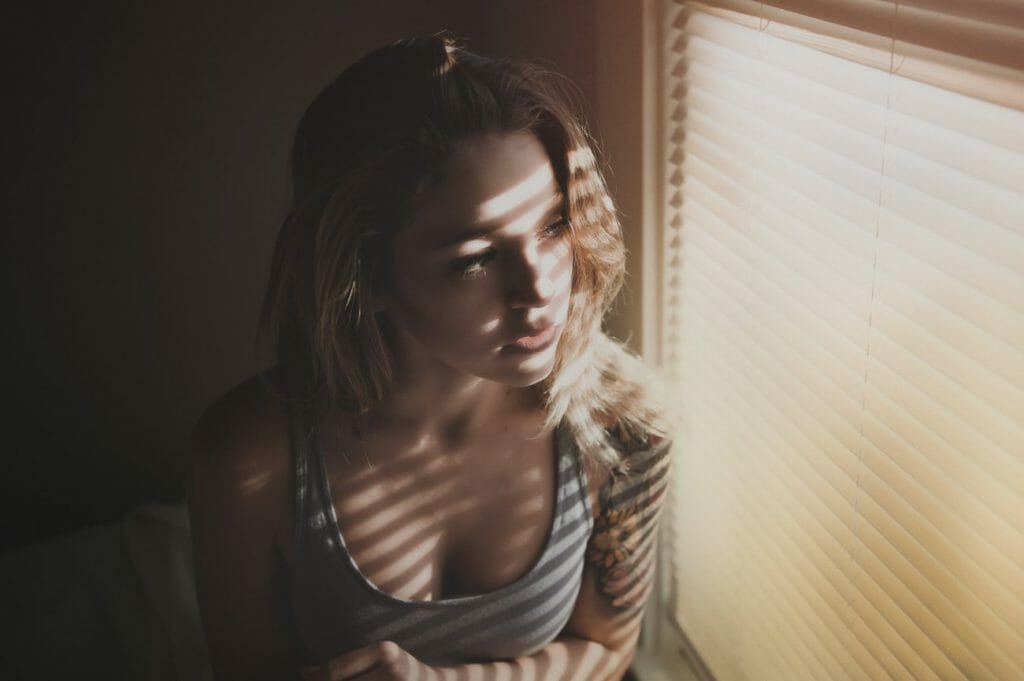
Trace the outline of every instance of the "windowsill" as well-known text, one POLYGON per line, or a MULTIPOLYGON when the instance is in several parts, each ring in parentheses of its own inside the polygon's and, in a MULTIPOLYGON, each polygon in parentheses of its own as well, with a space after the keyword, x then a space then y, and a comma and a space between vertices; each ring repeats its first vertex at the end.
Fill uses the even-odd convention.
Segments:
POLYGON ((699 681, 698 677, 690 671, 681 659, 673 660, 666 659, 665 655, 658 655, 642 650, 638 650, 631 667, 633 673, 638 681, 699 681))

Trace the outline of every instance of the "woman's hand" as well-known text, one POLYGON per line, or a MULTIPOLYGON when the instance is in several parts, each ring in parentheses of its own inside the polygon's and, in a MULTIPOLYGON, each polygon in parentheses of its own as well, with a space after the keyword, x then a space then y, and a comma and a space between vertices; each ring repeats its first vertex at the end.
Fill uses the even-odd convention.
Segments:
POLYGON ((382 641, 357 649, 336 657, 317 667, 303 667, 302 677, 308 681, 411 681, 432 681, 441 677, 435 669, 423 663, 392 641, 382 641))

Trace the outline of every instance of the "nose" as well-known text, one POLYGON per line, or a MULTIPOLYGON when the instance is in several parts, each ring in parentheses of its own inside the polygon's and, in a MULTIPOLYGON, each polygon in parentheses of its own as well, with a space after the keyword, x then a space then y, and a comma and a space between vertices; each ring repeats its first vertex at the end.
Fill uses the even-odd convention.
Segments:
POLYGON ((518 252, 510 258, 508 266, 507 301, 511 308, 540 307, 550 302, 555 292, 555 278, 557 273, 553 271, 556 258, 549 253, 542 253, 535 246, 518 252))

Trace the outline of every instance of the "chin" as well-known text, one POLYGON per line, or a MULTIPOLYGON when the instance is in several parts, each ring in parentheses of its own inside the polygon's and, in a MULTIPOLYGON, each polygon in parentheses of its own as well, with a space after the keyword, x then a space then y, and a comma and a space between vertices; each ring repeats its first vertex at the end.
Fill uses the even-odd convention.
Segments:
POLYGON ((491 380, 513 387, 529 387, 537 384, 549 377, 554 367, 554 354, 541 364, 531 367, 527 361, 519 366, 502 372, 491 380))
POLYGON ((510 387, 521 388, 525 388, 537 385, 547 378, 550 373, 550 371, 542 375, 528 377, 522 377, 510 378, 506 380, 500 380, 499 382, 510 387))

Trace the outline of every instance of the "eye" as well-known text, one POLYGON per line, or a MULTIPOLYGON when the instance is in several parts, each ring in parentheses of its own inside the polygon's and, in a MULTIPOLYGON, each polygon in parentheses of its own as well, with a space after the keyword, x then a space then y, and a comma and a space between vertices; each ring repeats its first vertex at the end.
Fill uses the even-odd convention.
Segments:
POLYGON ((555 238, 561 235, 570 229, 572 225, 570 220, 566 217, 562 217, 547 226, 541 231, 542 235, 548 238, 555 238))
POLYGON ((494 256, 494 252, 490 250, 455 260, 452 264, 452 269, 464 278, 475 278, 483 275, 485 266, 494 256))

